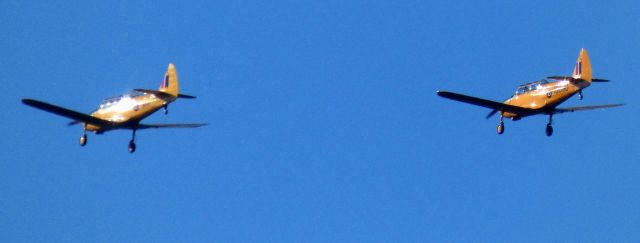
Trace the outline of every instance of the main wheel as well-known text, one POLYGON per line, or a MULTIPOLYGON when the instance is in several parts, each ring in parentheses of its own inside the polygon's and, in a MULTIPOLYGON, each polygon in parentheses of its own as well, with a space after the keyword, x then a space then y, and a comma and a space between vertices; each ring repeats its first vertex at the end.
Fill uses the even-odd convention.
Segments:
POLYGON ((79 142, 81 146, 85 146, 87 142, 87 136, 88 135, 84 134, 80 137, 80 141, 79 142))
POLYGON ((552 136, 553 132, 553 128, 551 124, 547 124, 545 131, 547 136, 552 136))
POLYGON ((136 145, 132 139, 129 143, 128 150, 131 153, 135 152, 136 148, 136 145))
POLYGON ((502 121, 497 127, 497 132, 499 135, 503 134, 504 130, 504 124, 502 121))

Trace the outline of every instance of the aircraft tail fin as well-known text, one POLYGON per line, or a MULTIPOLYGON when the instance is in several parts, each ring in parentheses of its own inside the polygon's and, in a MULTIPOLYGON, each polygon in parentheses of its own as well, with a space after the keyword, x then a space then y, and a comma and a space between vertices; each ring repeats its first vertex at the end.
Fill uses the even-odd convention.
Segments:
POLYGON ((160 87, 159 91, 167 93, 172 95, 173 96, 178 96, 179 94, 179 88, 178 77, 176 69, 174 65, 175 64, 170 63, 165 74, 160 87))
POLYGON ((580 54, 577 60, 576 65, 573 72, 573 78, 576 79, 581 79, 586 81, 589 83, 593 82, 592 81, 592 70, 589 58, 587 52, 583 47, 580 52, 580 54))

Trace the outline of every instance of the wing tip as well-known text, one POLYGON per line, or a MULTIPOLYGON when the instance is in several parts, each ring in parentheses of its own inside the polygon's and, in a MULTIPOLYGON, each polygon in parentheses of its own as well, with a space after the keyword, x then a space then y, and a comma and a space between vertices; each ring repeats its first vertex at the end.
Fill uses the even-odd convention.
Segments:
POLYGON ((452 93, 447 91, 441 90, 437 90, 436 93, 438 96, 445 97, 446 95, 452 93))
POLYGON ((20 100, 22 101, 21 102, 26 105, 34 107, 42 106, 42 105, 46 104, 45 102, 33 99, 28 98, 24 98, 20 100))

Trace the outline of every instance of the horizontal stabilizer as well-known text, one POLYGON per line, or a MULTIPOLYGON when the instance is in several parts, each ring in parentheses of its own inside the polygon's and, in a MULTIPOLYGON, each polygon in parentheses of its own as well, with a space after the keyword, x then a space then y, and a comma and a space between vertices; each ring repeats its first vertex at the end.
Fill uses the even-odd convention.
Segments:
POLYGON ((184 94, 178 94, 178 98, 193 99, 197 98, 194 96, 184 94))
MULTIPOLYGON (((157 96, 162 99, 166 99, 174 97, 176 97, 168 93, 162 91, 145 89, 133 89, 136 91, 146 93, 153 94, 157 96)), ((184 94, 178 94, 177 98, 195 99, 197 97, 193 96, 184 94)))
POLYGON ((101 119, 82 113, 57 106, 40 101, 31 99, 22 99, 22 103, 26 105, 52 113, 72 119, 72 120, 102 126, 108 126, 113 124, 106 120, 101 119))
POLYGON ((547 79, 558 80, 573 80, 574 78, 570 76, 550 76, 546 78, 549 78, 547 79))
POLYGON ((622 106, 625 104, 609 104, 607 105, 602 105, 588 106, 574 107, 558 108, 554 109, 553 113, 556 114, 560 113, 571 112, 587 110, 602 109, 616 107, 622 106))
POLYGON ((166 99, 173 98, 176 97, 168 93, 156 90, 142 89, 133 89, 136 91, 145 93, 152 94, 162 99, 166 99))
MULTIPOLYGON (((549 76, 548 79, 557 80, 561 80, 576 81, 580 81, 583 79, 576 79, 572 77, 568 76, 549 76)), ((610 82, 610 80, 604 79, 595 78, 590 81, 592 82, 610 82)))
POLYGON ((138 124, 137 129, 141 129, 160 128, 195 128, 203 126, 208 125, 207 123, 192 123, 190 124, 138 124))

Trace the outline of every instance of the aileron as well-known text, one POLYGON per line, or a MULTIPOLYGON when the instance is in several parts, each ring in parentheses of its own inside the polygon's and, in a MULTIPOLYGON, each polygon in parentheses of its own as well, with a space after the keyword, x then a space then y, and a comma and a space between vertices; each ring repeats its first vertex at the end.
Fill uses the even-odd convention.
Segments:
POLYGON ((22 99, 22 103, 42 110, 62 116, 72 119, 74 121, 78 121, 82 122, 96 125, 101 126, 106 126, 111 124, 111 122, 104 120, 82 113, 61 107, 44 102, 32 99, 22 99))
MULTIPOLYGON (((442 97, 458 101, 475 105, 491 109, 495 111, 505 111, 515 113, 525 113, 530 111, 530 109, 514 106, 498 102, 461 94, 445 91, 437 91, 437 94, 442 97)), ((493 111, 488 115, 493 115, 493 111)))

